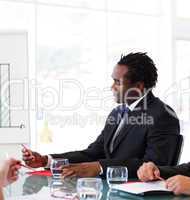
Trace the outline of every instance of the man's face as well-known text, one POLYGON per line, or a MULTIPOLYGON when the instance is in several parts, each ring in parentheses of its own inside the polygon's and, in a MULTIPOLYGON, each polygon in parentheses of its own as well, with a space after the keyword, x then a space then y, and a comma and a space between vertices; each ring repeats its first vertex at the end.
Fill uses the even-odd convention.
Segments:
POLYGON ((111 87, 116 102, 119 103, 126 103, 129 105, 141 96, 142 96, 142 84, 140 83, 132 84, 129 79, 128 81, 126 78, 126 76, 128 72, 128 67, 124 65, 116 65, 114 68, 112 75, 112 77, 114 81, 112 86, 111 87))

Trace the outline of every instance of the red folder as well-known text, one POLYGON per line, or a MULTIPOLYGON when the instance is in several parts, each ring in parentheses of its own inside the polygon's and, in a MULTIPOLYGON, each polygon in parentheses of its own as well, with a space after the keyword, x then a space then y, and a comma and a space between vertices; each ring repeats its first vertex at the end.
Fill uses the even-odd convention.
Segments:
POLYGON ((47 170, 40 170, 42 171, 37 171, 27 172, 28 175, 34 175, 41 176, 45 176, 49 177, 53 175, 52 174, 51 171, 47 170))

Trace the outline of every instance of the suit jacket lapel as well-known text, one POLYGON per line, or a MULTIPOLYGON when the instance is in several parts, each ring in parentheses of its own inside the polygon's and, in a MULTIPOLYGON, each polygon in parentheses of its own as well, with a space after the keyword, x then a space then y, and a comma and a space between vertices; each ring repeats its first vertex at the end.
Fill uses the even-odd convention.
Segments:
MULTIPOLYGON (((127 117, 128 119, 132 116, 136 117, 137 116, 141 114, 141 113, 147 109, 146 106, 148 106, 155 98, 151 91, 150 91, 145 98, 144 98, 140 101, 136 107, 136 110, 132 111, 133 112, 129 111, 127 115, 128 115, 127 117)), ((122 127, 119 132, 117 137, 116 137, 113 148, 113 152, 112 153, 114 152, 120 143, 124 138, 125 137, 126 137, 132 127, 135 126, 135 125, 128 123, 128 120, 122 127)), ((112 136, 113 136, 113 132, 112 134, 109 135, 112 136)))
MULTIPOLYGON (((107 149, 109 154, 110 154, 109 149, 109 145, 112 138, 120 122, 119 115, 118 117, 118 113, 117 111, 112 115, 109 117, 113 117, 111 118, 115 120, 113 121, 112 119, 112 123, 111 123, 107 126, 109 127, 107 131, 108 131, 109 134, 108 135, 106 138, 105 143, 106 149, 107 149)), ((107 123, 109 123, 108 121, 107 123)))
POLYGON ((132 112, 130 112, 130 114, 129 112, 125 118, 125 122, 121 128, 118 134, 118 135, 115 140, 113 147, 113 151, 112 154, 114 151, 118 146, 123 139, 125 137, 126 137, 129 132, 129 131, 133 126, 132 124, 128 124, 128 121, 127 121, 130 116, 132 116, 132 112))

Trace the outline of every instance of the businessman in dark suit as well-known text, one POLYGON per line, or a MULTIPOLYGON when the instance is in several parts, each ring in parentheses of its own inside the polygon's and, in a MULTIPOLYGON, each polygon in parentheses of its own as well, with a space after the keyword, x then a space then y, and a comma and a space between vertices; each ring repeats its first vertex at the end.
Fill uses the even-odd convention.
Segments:
POLYGON ((89 145, 87 149, 79 151, 57 154, 47 155, 43 156, 36 152, 27 149, 23 149, 23 159, 28 166, 36 167, 49 166, 50 162, 52 158, 68 158, 71 164, 63 169, 63 176, 71 176, 90 177, 100 175, 105 175, 108 166, 127 166, 129 173, 129 177, 136 177, 136 171, 143 162, 148 161, 152 161, 160 165, 169 165, 173 164, 173 161, 178 144, 178 139, 180 130, 179 126, 179 122, 173 110, 168 106, 163 103, 160 99, 155 97, 152 92, 152 88, 155 87, 157 80, 157 70, 154 63, 151 58, 146 55, 146 53, 131 53, 125 56, 123 55, 113 70, 112 77, 114 82, 111 88, 113 92, 116 102, 120 104, 118 107, 112 110, 107 119, 103 130, 96 140, 96 141, 89 145))
POLYGON ((166 187, 177 195, 183 194, 190 195, 190 162, 176 166, 157 166, 152 162, 146 162, 148 163, 144 163, 139 169, 137 173, 140 180, 145 182, 150 181, 158 180, 160 176, 161 178, 167 179, 166 182, 166 187))

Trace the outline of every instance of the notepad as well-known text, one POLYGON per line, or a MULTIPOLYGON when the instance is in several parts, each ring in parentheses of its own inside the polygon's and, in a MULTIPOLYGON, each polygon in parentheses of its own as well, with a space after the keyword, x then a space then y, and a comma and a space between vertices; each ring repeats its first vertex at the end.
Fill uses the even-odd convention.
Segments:
POLYGON ((155 181, 153 182, 134 182, 126 183, 118 185, 113 186, 113 188, 120 191, 129 193, 137 195, 154 194, 166 194, 166 193, 168 194, 172 192, 170 191, 166 188, 165 183, 164 181, 155 181))

